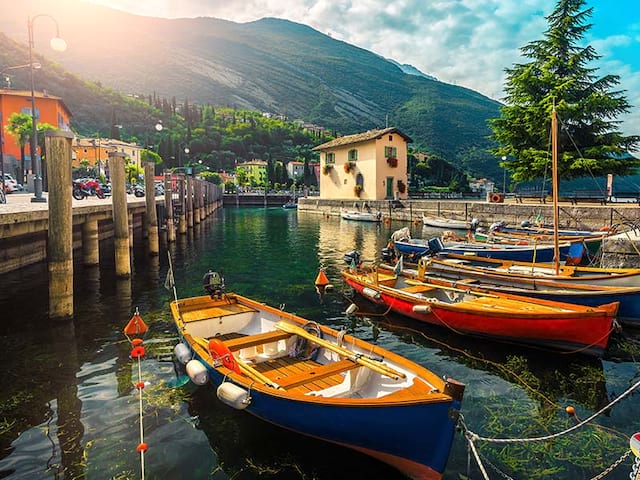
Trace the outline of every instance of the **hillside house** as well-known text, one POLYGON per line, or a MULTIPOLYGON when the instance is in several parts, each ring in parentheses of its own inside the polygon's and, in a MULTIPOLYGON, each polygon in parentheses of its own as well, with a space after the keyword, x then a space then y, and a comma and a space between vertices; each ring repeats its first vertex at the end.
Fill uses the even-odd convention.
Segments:
POLYGON ((286 168, 289 179, 295 180, 297 178, 304 178, 304 162, 295 161, 291 161, 287 164, 286 168))
POLYGON ((250 161, 237 164, 236 171, 236 175, 240 177, 244 176, 251 185, 264 186, 267 182, 267 163, 266 161, 254 159, 250 161))
POLYGON ((337 138, 313 148, 321 153, 320 198, 326 199, 355 200, 353 199, 375 200, 406 199, 408 195, 407 188, 407 145, 413 140, 394 126, 384 129, 372 130, 362 133, 337 138))

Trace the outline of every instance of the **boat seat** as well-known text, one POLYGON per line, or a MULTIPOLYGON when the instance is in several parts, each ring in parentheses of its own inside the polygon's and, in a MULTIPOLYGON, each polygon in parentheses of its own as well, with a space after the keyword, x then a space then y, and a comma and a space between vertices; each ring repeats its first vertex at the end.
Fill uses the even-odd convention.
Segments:
POLYGON ((358 366, 360 368, 355 369, 351 369, 346 372, 343 382, 337 385, 320 390, 310 392, 306 395, 330 398, 344 398, 354 396, 367 382, 372 372, 372 370, 364 366, 358 366))
POLYGON ((359 367, 359 364, 349 359, 344 359, 339 361, 318 366, 295 375, 274 379, 278 384, 280 386, 286 389, 290 389, 296 387, 344 372, 349 372, 353 369, 359 367))
POLYGON ((270 358, 274 358, 282 354, 286 353, 286 347, 280 348, 279 341, 286 340, 293 335, 283 331, 272 331, 251 335, 247 335, 224 341, 224 344, 233 352, 237 352, 241 359, 247 361, 259 361, 260 357, 263 361, 270 358))
POLYGON ((224 341, 224 343, 231 351, 235 351, 247 348, 279 341, 280 340, 285 340, 292 336, 292 334, 284 331, 271 331, 258 334, 244 336, 224 341))

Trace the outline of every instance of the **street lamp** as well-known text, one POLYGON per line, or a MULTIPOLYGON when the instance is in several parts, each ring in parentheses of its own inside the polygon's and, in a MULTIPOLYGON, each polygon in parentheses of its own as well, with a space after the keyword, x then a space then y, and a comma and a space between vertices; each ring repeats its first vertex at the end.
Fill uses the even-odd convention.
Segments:
POLYGON ((506 162, 507 158, 506 156, 502 156, 501 159, 503 163, 503 170, 504 168, 503 175, 503 195, 507 194, 506 193, 506 166, 504 163, 506 162))
POLYGON ((30 200, 33 202, 46 202, 42 195, 42 176, 41 159, 36 155, 37 145, 37 133, 35 99, 34 74, 33 50, 34 46, 34 22, 37 18, 44 17, 50 18, 56 24, 56 36, 50 40, 51 48, 57 51, 62 51, 66 50, 66 43, 59 35, 59 29, 58 24, 54 17, 46 14, 40 14, 33 17, 28 17, 28 33, 29 55, 30 78, 31 88, 31 110, 32 118, 31 153, 32 165, 35 174, 34 183, 34 197, 30 200))

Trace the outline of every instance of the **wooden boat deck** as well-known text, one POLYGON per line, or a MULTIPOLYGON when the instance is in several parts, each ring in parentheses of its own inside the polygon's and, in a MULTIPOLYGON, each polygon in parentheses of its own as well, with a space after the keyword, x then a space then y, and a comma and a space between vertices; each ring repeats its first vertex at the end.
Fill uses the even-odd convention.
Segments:
POLYGON ((192 306, 186 303, 180 305, 180 313, 183 321, 186 323, 240 313, 249 312, 255 312, 256 310, 250 307, 237 303, 231 303, 218 306, 204 306, 201 304, 197 304, 192 306))
MULTIPOLYGON (((290 393, 303 395, 341 384, 344 379, 343 373, 356 368, 367 368, 349 359, 345 358, 325 365, 313 360, 304 360, 287 355, 256 363, 250 363, 251 367, 276 383, 290 393)), ((231 333, 214 337, 224 342, 232 350, 237 350, 251 346, 255 347, 286 338, 292 334, 281 331, 274 331, 250 335, 244 335, 237 333, 231 333)), ((388 394, 384 396, 385 401, 409 401, 422 400, 437 391, 433 385, 424 380, 416 379, 412 385, 388 394)))

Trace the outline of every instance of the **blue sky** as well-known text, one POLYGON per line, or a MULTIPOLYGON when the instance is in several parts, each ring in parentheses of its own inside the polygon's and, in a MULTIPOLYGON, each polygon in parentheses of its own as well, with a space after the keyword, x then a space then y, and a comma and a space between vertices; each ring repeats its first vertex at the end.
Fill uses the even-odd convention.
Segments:
MULTIPOLYGON (((471 88, 497 100, 503 97, 504 69, 522 61, 518 49, 530 41, 542 38, 547 26, 545 18, 555 7, 555 0, 300 0, 294 2, 281 0, 88 0, 137 14, 169 18, 207 16, 242 22, 252 21, 264 17, 279 17, 306 24, 337 39, 353 44, 402 63, 410 64, 442 81, 471 88)), ((621 77, 620 88, 626 90, 627 99, 633 107, 630 114, 620 117, 622 133, 640 135, 640 0, 587 0, 586 7, 593 7, 592 27, 585 39, 603 57, 591 66, 599 68, 597 75, 616 74, 621 77)))

